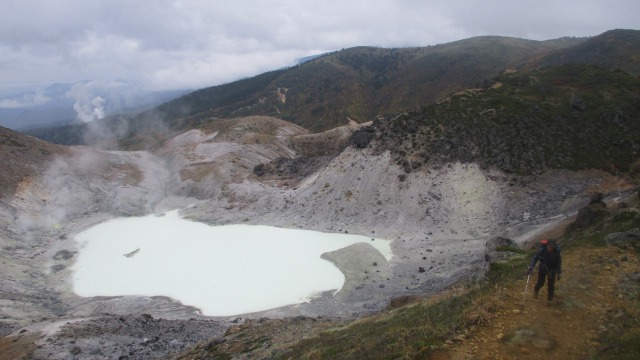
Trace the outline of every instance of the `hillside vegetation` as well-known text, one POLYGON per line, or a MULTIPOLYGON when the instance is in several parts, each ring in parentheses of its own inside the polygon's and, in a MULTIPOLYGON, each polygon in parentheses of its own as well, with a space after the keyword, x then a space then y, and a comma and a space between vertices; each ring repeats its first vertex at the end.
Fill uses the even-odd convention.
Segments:
MULTIPOLYGON (((492 79, 506 69, 529 71, 546 66, 560 66, 564 64, 592 64, 607 69, 620 69, 633 75, 640 73, 640 30, 613 30, 592 38, 563 38, 555 40, 537 41, 495 36, 482 36, 430 47, 386 49, 369 47, 358 47, 327 54, 293 67, 269 72, 253 77, 222 85, 201 89, 137 115, 114 117, 102 120, 96 125, 74 125, 56 128, 34 129, 28 133, 46 140, 66 145, 98 142, 93 133, 106 134, 120 141, 120 146, 133 149, 159 147, 162 140, 181 131, 200 127, 219 118, 265 115, 277 117, 317 132, 347 124, 348 119, 363 123, 388 114, 394 114, 428 104, 468 88, 487 87, 492 79)), ((115 147, 113 140, 108 146, 115 147)))
POLYGON ((388 150, 394 153, 397 163, 404 166, 407 174, 425 164, 437 165, 455 161, 480 163, 482 167, 494 166, 508 173, 533 174, 549 168, 578 170, 595 168, 615 173, 639 172, 638 156, 640 149, 640 79, 623 72, 607 70, 589 65, 567 65, 530 72, 507 72, 497 77, 491 86, 485 89, 473 89, 459 92, 437 103, 400 115, 377 120, 373 125, 354 134, 351 142, 358 147, 371 146, 380 152, 388 150))
MULTIPOLYGON (((331 53, 295 67, 265 74, 225 85, 202 89, 157 108, 161 113, 169 114, 170 126, 191 126, 199 119, 214 117, 220 118, 253 115, 268 115, 282 118, 313 131, 322 131, 346 124, 348 117, 360 122, 367 121, 382 113, 392 113, 430 102, 451 92, 473 86, 532 55, 551 51, 553 47, 543 42, 503 37, 478 37, 442 45, 416 48, 387 49, 367 47, 358 47, 331 53), (173 122, 178 117, 186 117, 183 121, 173 122)), ((572 45, 584 41, 574 39, 572 45)))
POLYGON ((110 141, 106 146, 113 147, 117 145, 130 149, 158 148, 163 140, 181 131, 200 127, 219 118, 265 115, 277 117, 317 132, 347 124, 348 119, 363 123, 388 114, 395 114, 422 106, 468 88, 487 87, 496 76, 506 69, 518 69, 525 72, 544 67, 568 64, 593 64, 605 69, 620 69, 632 75, 640 74, 640 30, 612 30, 592 38, 566 38, 544 41, 536 41, 505 37, 483 36, 430 47, 387 49, 368 47, 358 47, 327 54, 293 67, 269 72, 253 77, 222 85, 201 89, 135 116, 120 116, 101 120, 95 126, 86 124, 30 130, 30 134, 49 141, 67 145, 84 143, 106 145, 95 138, 95 133, 109 136, 121 142, 110 141))
POLYGON ((482 85, 506 68, 513 67, 534 56, 541 56, 557 49, 584 43, 587 39, 566 38, 548 41, 536 41, 494 36, 483 36, 430 47, 388 49, 368 47, 358 47, 330 53, 293 67, 269 72, 253 77, 226 84, 198 90, 135 116, 121 116, 100 120, 98 126, 85 124, 29 130, 29 133, 49 141, 68 145, 92 142, 82 134, 95 132, 92 127, 124 141, 119 145, 135 148, 160 146, 153 138, 167 138, 167 129, 172 133, 199 127, 219 118, 265 115, 277 117, 317 132, 348 124, 348 119, 363 123, 371 120, 379 115, 396 113, 429 103, 452 92, 482 85), (147 141, 130 140, 143 134, 147 141))
POLYGON ((533 56, 518 67, 522 69, 530 70, 542 67, 553 66, 557 66, 570 63, 579 64, 589 64, 609 69, 620 69, 631 74, 640 75, 640 57, 637 55, 640 50, 640 31, 619 29, 606 32, 589 40, 573 46, 569 46, 561 48, 539 57, 533 56))

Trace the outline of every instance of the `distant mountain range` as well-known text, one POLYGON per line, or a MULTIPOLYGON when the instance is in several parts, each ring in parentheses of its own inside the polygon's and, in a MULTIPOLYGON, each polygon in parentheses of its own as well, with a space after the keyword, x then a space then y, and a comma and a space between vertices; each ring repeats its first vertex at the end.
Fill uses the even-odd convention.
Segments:
POLYGON ((16 94, 0 96, 0 125, 17 130, 22 130, 37 127, 78 123, 91 121, 115 114, 128 113, 133 114, 150 109, 172 99, 185 94, 187 90, 157 91, 150 91, 143 89, 141 85, 128 81, 112 81, 108 82, 90 81, 83 81, 74 83, 55 83, 44 88, 21 92, 16 94))
MULTIPOLYGON (((131 117, 106 118, 100 121, 102 127, 122 129, 125 123, 127 130, 119 133, 120 145, 126 148, 146 148, 158 146, 168 134, 200 127, 218 119, 254 115, 266 115, 281 118, 315 132, 322 131, 346 124, 350 120, 362 123, 387 115, 399 114, 439 101, 465 89, 490 87, 502 73, 517 71, 524 74, 537 69, 572 64, 588 64, 611 70, 620 70, 634 76, 640 75, 640 30, 612 30, 591 38, 563 38, 545 41, 537 41, 495 36, 482 36, 430 47, 388 49, 365 47, 357 47, 318 56, 291 68, 277 70, 227 84, 197 90, 131 117)), ((86 125, 42 130, 30 133, 46 140, 69 144, 83 141, 81 135, 86 125)), ((562 73, 554 73, 558 81, 562 81, 562 73)))

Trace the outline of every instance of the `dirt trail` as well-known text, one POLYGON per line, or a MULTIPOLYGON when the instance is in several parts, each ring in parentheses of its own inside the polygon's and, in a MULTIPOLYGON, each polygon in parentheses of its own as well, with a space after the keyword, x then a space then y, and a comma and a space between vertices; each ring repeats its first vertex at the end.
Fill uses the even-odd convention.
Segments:
POLYGON ((612 328, 630 314, 624 310, 629 308, 628 298, 638 287, 637 275, 640 271, 640 260, 637 253, 612 247, 596 248, 589 247, 563 251, 563 276, 556 289, 556 297, 551 305, 546 304, 546 285, 541 291, 538 299, 532 298, 537 273, 532 274, 525 305, 522 305, 526 280, 510 282, 494 293, 497 310, 487 323, 469 330, 449 343, 448 348, 433 354, 434 359, 452 359, 456 360, 479 359, 584 359, 598 352, 607 351, 607 344, 598 343, 599 335, 612 328), (627 286, 636 287, 631 291, 627 286))

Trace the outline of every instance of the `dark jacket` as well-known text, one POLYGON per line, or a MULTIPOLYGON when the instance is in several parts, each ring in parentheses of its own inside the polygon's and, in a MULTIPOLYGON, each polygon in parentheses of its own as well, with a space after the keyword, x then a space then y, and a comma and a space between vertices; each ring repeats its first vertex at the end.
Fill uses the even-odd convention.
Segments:
POLYGON ((542 247, 536 254, 533 258, 531 263, 530 268, 534 267, 539 260, 540 262, 540 266, 539 270, 546 272, 556 273, 560 275, 562 271, 561 268, 561 258, 560 251, 556 249, 553 251, 548 251, 547 247, 542 247))

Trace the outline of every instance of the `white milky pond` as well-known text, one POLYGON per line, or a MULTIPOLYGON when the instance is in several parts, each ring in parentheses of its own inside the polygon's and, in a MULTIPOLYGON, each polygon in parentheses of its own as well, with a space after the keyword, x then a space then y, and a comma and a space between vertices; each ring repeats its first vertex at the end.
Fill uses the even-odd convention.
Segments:
POLYGON ((286 305, 305 302, 320 292, 341 289, 345 277, 333 264, 319 257, 322 253, 336 250, 360 242, 370 243, 389 260, 391 256, 389 241, 357 235, 328 233, 263 226, 245 225, 212 226, 180 218, 176 210, 161 216, 152 215, 144 217, 118 218, 94 226, 75 236, 81 250, 73 269, 73 288, 75 293, 83 297, 136 295, 151 296, 168 296, 184 304, 199 308, 205 316, 227 316, 270 309, 286 305))

